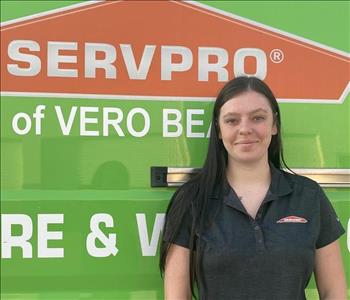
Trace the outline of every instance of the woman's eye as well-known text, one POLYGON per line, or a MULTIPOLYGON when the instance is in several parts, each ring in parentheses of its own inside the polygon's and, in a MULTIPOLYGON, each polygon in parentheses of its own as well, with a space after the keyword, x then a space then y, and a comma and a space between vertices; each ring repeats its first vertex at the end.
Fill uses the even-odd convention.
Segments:
POLYGON ((238 122, 237 119, 227 119, 225 122, 225 123, 230 124, 236 124, 238 122))
POLYGON ((257 116, 253 117, 253 120, 256 121, 261 121, 265 120, 265 117, 263 116, 257 116))

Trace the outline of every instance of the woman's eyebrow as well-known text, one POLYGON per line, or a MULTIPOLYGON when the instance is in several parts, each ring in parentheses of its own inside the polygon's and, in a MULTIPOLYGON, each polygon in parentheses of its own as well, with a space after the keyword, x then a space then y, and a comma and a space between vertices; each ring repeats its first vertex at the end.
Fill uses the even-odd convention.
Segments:
POLYGON ((225 114, 224 113, 223 117, 232 116, 236 116, 240 114, 237 113, 229 112, 225 114))
MULTIPOLYGON (((262 108, 257 108, 259 109, 256 109, 252 111, 248 112, 248 114, 254 114, 259 112, 268 113, 268 111, 267 110, 262 108)), ((224 113, 223 117, 233 116, 237 116, 241 114, 240 113, 234 112, 229 112, 225 114, 224 113)))
POLYGON ((254 110, 250 112, 249 113, 249 114, 253 114, 259 112, 269 113, 268 112, 267 110, 262 108, 259 108, 254 110))

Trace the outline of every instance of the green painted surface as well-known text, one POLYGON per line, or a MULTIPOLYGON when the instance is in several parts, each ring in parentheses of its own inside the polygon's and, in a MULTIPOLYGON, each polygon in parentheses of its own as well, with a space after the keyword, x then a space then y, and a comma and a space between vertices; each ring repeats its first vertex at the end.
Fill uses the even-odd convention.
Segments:
POLYGON ((11 20, 28 16, 50 10, 61 8, 70 5, 72 5, 83 2, 85 1, 78 1, 56 0, 32 0, 28 1, 24 0, 3 0, 0 2, 1 6, 1 22, 3 22, 11 20))
POLYGON ((349 34, 350 20, 349 16, 350 12, 350 1, 295 1, 291 0, 281 1, 215 1, 210 0, 208 1, 198 1, 200 2, 261 23, 320 43, 341 50, 350 52, 350 36, 349 34))
MULTIPOLYGON (((184 138, 162 138, 162 109, 167 108, 179 109, 185 115, 186 109, 201 108, 205 110, 203 126, 195 127, 198 131, 207 133, 210 111, 213 104, 196 102, 132 101, 80 99, 62 101, 54 98, 1 97, 1 214, 26 214, 31 218, 33 225, 33 236, 30 240, 33 248, 33 258, 22 258, 22 250, 13 249, 13 259, 1 259, 1 299, 162 299, 162 283, 158 270, 158 258, 142 256, 136 214, 145 213, 148 235, 151 236, 156 214, 163 213, 173 189, 150 189, 150 166, 200 167, 204 158, 207 139, 184 138), (126 115, 133 107, 140 107, 148 112, 152 121, 149 134, 141 139, 133 137, 128 133, 125 121, 120 125, 126 136, 121 138, 111 129, 108 136, 102 135, 102 107, 119 107, 126 115), (94 258, 87 253, 86 239, 90 231, 90 219, 96 213, 105 213, 113 217, 114 224, 112 228, 100 227, 105 234, 116 233, 119 252, 116 256, 94 258), (49 224, 49 230, 63 232, 63 241, 49 241, 49 247, 64 248, 64 258, 38 258, 37 243, 37 214, 64 214, 64 224, 49 224), (58 104, 66 117, 73 106, 85 106, 98 107, 99 112, 89 114, 98 120, 98 124, 90 124, 87 130, 98 130, 101 135, 96 137, 80 137, 78 113, 70 136, 64 136, 60 130, 54 108, 58 104), (19 111, 32 114, 38 104, 46 104, 45 117, 42 134, 38 136, 33 133, 23 136, 16 135, 11 128, 12 117, 19 111)), ((350 127, 349 120, 349 95, 342 105, 281 104, 286 162, 292 167, 299 168, 350 168, 350 127)), ((204 3, 344 51, 350 51, 349 31, 349 1, 205 1, 204 3)), ((78 1, 1 1, 1 22, 64 6, 78 1)), ((350 189, 326 189, 327 193, 339 215, 342 223, 346 228, 350 215, 350 189)), ((345 235, 340 239, 345 265, 349 266, 349 253, 345 235)), ((313 280, 307 291, 308 299, 317 299, 317 292, 313 280)), ((138 130, 142 127, 142 120, 136 119, 133 127, 138 130)), ((21 228, 14 226, 14 234, 21 234, 21 228)), ((349 283, 350 271, 348 266, 346 272, 349 283)))

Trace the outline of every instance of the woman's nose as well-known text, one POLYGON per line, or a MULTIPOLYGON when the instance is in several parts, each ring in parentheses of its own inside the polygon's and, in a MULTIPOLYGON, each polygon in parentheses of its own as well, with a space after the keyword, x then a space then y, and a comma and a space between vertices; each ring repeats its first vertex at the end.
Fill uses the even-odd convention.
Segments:
POLYGON ((252 132, 252 128, 250 123, 249 120, 242 120, 240 124, 239 130, 239 134, 243 135, 250 134, 252 132))

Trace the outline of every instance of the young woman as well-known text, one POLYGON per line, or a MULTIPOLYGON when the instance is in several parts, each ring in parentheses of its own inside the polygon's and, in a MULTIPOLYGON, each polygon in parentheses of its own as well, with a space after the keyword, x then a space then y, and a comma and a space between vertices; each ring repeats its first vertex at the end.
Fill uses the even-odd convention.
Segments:
POLYGON ((337 239, 345 232, 329 201, 317 183, 304 177, 284 172, 282 166, 287 167, 283 159, 280 111, 275 98, 268 86, 262 81, 254 77, 238 77, 225 85, 217 97, 214 107, 207 157, 201 172, 194 178, 179 188, 172 198, 167 211, 165 226, 161 248, 160 267, 164 274, 165 299, 191 299, 197 286, 200 299, 277 299, 290 300, 305 299, 305 289, 314 271, 320 299, 346 299, 346 286, 340 251, 337 239))

